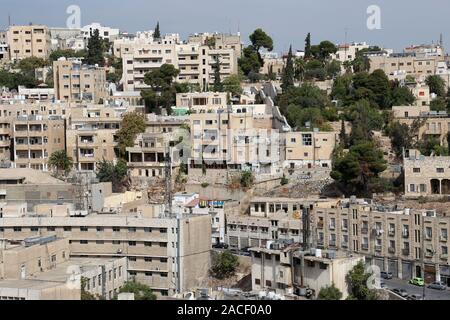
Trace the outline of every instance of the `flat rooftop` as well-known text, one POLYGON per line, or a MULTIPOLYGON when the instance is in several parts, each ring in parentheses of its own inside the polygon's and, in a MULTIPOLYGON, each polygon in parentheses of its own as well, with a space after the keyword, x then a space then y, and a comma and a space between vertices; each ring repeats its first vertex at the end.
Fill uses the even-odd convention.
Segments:
POLYGON ((52 184, 50 185, 57 184, 67 184, 63 181, 53 177, 48 173, 36 170, 29 168, 8 168, 6 169, 0 169, 0 181, 5 180, 24 180, 24 184, 52 184))

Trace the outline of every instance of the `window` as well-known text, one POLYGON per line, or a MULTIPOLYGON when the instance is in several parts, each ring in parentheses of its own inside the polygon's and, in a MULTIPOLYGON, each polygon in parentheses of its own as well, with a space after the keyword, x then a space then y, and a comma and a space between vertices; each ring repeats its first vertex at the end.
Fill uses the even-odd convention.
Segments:
POLYGON ((444 173, 444 168, 436 168, 436 172, 439 173, 444 173))
POLYGON ((413 172, 416 173, 420 173, 420 168, 413 168, 413 172))
POLYGON ((311 146, 312 144, 312 135, 310 134, 302 134, 302 144, 305 146, 311 146))
POLYGON ((66 232, 70 232, 72 228, 71 227, 67 227, 67 226, 62 229, 66 232))
POLYGON ((113 227, 113 232, 120 232, 120 227, 113 227))
POLYGON ((255 285, 260 285, 260 279, 255 278, 255 285))
POLYGON ((80 240, 80 244, 88 244, 88 241, 86 240, 80 240))
POLYGON ((129 246, 136 246, 136 241, 130 241, 128 242, 129 246))
POLYGON ((136 228, 134 227, 129 227, 128 230, 130 233, 135 233, 136 232, 136 228))
POLYGON ((96 228, 97 232, 103 232, 104 230, 104 228, 102 227, 98 227, 96 228))
POLYGON ((84 226, 82 226, 81 228, 80 226, 80 231, 83 232, 87 232, 88 231, 88 227, 84 226))
POLYGON ((20 227, 14 227, 13 230, 15 232, 21 232, 22 230, 22 228, 20 227))

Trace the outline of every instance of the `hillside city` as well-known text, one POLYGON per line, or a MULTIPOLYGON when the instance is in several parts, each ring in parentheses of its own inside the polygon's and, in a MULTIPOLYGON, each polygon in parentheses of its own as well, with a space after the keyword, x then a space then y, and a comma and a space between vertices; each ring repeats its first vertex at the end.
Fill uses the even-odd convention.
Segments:
POLYGON ((450 58, 445 52, 442 34, 426 44, 411 45, 398 52, 379 43, 351 42, 337 44, 305 32, 304 47, 277 53, 269 31, 258 28, 248 35, 214 32, 195 33, 182 40, 179 34, 166 34, 158 21, 153 29, 132 34, 95 22, 78 29, 31 24, 10 26, 0 33, 0 300, 426 300, 449 300, 450 156, 450 58))

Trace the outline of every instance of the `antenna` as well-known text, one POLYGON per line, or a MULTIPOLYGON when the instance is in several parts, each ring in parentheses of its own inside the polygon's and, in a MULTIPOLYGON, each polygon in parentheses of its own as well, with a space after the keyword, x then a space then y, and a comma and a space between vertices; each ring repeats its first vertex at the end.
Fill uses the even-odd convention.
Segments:
POLYGON ((8 26, 11 26, 11 16, 12 15, 8 14, 8 26))

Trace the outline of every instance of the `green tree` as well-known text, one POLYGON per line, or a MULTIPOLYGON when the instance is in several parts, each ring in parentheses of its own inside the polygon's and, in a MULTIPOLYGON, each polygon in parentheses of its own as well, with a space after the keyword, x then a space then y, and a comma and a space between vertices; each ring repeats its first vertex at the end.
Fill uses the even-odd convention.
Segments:
POLYGON ((321 61, 316 59, 311 59, 306 63, 305 68, 305 79, 307 80, 311 80, 316 79, 320 81, 321 81, 325 80, 327 73, 321 61))
POLYGON ((134 147, 134 142, 138 134, 145 132, 146 127, 145 118, 143 115, 137 112, 131 112, 125 114, 122 120, 121 127, 116 133, 118 144, 119 155, 122 159, 126 159, 126 147, 134 147))
POLYGON ((6 87, 12 90, 13 89, 17 90, 19 86, 24 86, 28 88, 34 88, 37 86, 37 82, 35 79, 34 75, 29 75, 21 73, 11 72, 5 71, 7 70, 0 69, 0 87, 6 87))
POLYGON ((242 172, 240 181, 241 187, 246 188, 248 188, 252 186, 254 182, 254 176, 252 172, 250 171, 245 171, 243 172, 242 172))
POLYGON ((365 272, 363 262, 360 261, 347 275, 347 281, 349 285, 351 294, 348 299, 351 300, 377 300, 378 298, 376 291, 368 288, 368 281, 372 274, 365 272))
POLYGON ((224 79, 222 83, 223 87, 223 91, 228 92, 234 97, 239 96, 241 95, 243 90, 241 86, 241 77, 238 75, 230 75, 224 79))
POLYGON ((238 60, 238 63, 241 70, 244 75, 248 77, 252 73, 258 74, 262 66, 261 61, 260 63, 259 57, 253 46, 249 46, 243 49, 242 57, 238 60))
POLYGON ((335 287, 334 283, 331 284, 333 285, 321 288, 318 294, 318 300, 339 300, 342 298, 342 294, 339 289, 335 287))
POLYGON ((341 128, 339 136, 340 140, 340 144, 344 150, 345 149, 348 147, 348 137, 346 133, 345 126, 345 122, 343 118, 341 121, 341 128))
POLYGON ((67 154, 65 150, 59 150, 54 152, 53 152, 50 157, 48 162, 49 166, 55 168, 58 176, 60 175, 61 171, 65 174, 66 174, 72 169, 73 163, 73 159, 67 155, 67 154))
POLYGON ((156 39, 160 39, 161 38, 161 34, 160 29, 159 21, 158 21, 154 31, 153 37, 156 39))
POLYGON ((319 54, 318 58, 322 61, 323 61, 327 60, 330 56, 332 54, 336 53, 337 49, 337 47, 331 42, 326 40, 319 43, 321 44, 318 45, 319 49, 319 54))
POLYGON ((263 65, 263 59, 261 58, 260 51, 261 48, 265 48, 266 50, 271 51, 273 50, 273 41, 271 37, 260 28, 257 28, 249 37, 252 44, 252 48, 254 49, 258 56, 259 61, 261 66, 263 65))
POLYGON ((98 64, 100 66, 104 66, 105 61, 104 58, 104 51, 105 47, 104 42, 100 37, 98 28, 97 30, 96 28, 91 34, 87 45, 88 50, 86 59, 86 63, 92 65, 98 64))
POLYGON ((392 91, 391 96, 391 103, 389 103, 393 106, 399 106, 412 105, 415 101, 415 97, 412 93, 410 89, 409 89, 405 86, 398 86, 396 85, 392 91))
POLYGON ((445 99, 439 96, 437 98, 433 99, 430 103, 430 110, 435 111, 445 111, 447 108, 447 103, 445 99))
POLYGON ((46 67, 47 63, 44 59, 35 57, 28 57, 30 58, 25 58, 19 61, 17 67, 21 70, 22 74, 32 77, 35 77, 35 71, 37 68, 41 68, 46 67))
POLYGON ((306 61, 302 58, 297 58, 294 63, 295 67, 295 79, 297 79, 299 81, 303 81, 306 69, 306 61))
POLYGON ((318 108, 322 109, 330 105, 330 101, 326 93, 319 88, 315 85, 311 83, 304 83, 298 87, 291 87, 278 98, 278 103, 282 111, 286 114, 287 106, 294 105, 300 108, 318 108))
POLYGON ((211 267, 210 272, 212 276, 218 279, 225 279, 230 277, 234 275, 237 267, 239 266, 239 262, 237 257, 230 252, 232 251, 226 250, 226 251, 219 253, 215 258, 211 267))
POLYGON ((356 193, 358 195, 369 195, 371 188, 371 182, 377 179, 380 173, 384 171, 387 167, 381 150, 377 149, 376 145, 371 141, 367 141, 365 142, 359 142, 358 144, 351 146, 348 153, 335 156, 333 160, 333 167, 330 176, 337 181, 342 191, 348 195, 356 193))
POLYGON ((404 149, 409 149, 413 147, 414 140, 414 133, 412 133, 410 127, 406 124, 401 124, 398 122, 393 122, 388 129, 388 133, 391 140, 392 149, 395 153, 397 158, 399 159, 402 157, 404 149))
POLYGON ((223 85, 221 81, 220 68, 220 64, 218 56, 217 58, 214 67, 214 85, 213 87, 215 92, 222 92, 223 90, 223 85))
POLYGON ((293 58, 292 50, 292 46, 290 46, 289 50, 285 67, 283 71, 281 88, 285 91, 294 86, 294 82, 295 72, 293 58))
POLYGON ((132 281, 128 281, 120 288, 119 293, 133 293, 134 295, 134 299, 137 300, 156 300, 157 298, 150 287, 144 284, 138 282, 132 281))
POLYGON ((175 102, 177 90, 179 88, 174 81, 180 71, 170 64, 163 64, 161 67, 145 74, 144 79, 145 84, 149 85, 150 88, 141 91, 141 95, 145 102, 147 112, 153 112, 160 113, 161 107, 165 107, 170 114, 170 108, 175 102))
POLYGON ((52 51, 49 57, 49 60, 53 62, 53 61, 57 61, 58 59, 62 57, 69 58, 86 58, 87 54, 86 50, 82 50, 76 51, 72 49, 57 49, 59 50, 52 51))
POLYGON ((97 163, 97 177, 100 182, 111 182, 112 186, 113 192, 118 193, 123 192, 127 184, 126 178, 127 176, 127 165, 125 160, 119 159, 115 165, 112 161, 108 161, 104 159, 97 163))
POLYGON ((328 77, 332 79, 336 77, 340 74, 341 70, 341 65, 340 61, 336 60, 333 60, 327 64, 326 67, 326 72, 328 77))
POLYGON ((427 77, 425 81, 426 85, 428 85, 431 93, 435 93, 438 97, 444 97, 446 93, 445 82, 439 75, 431 75, 427 77))
POLYGON ((307 59, 311 58, 312 55, 311 50, 311 35, 308 31, 308 33, 305 40, 305 59, 307 59))

